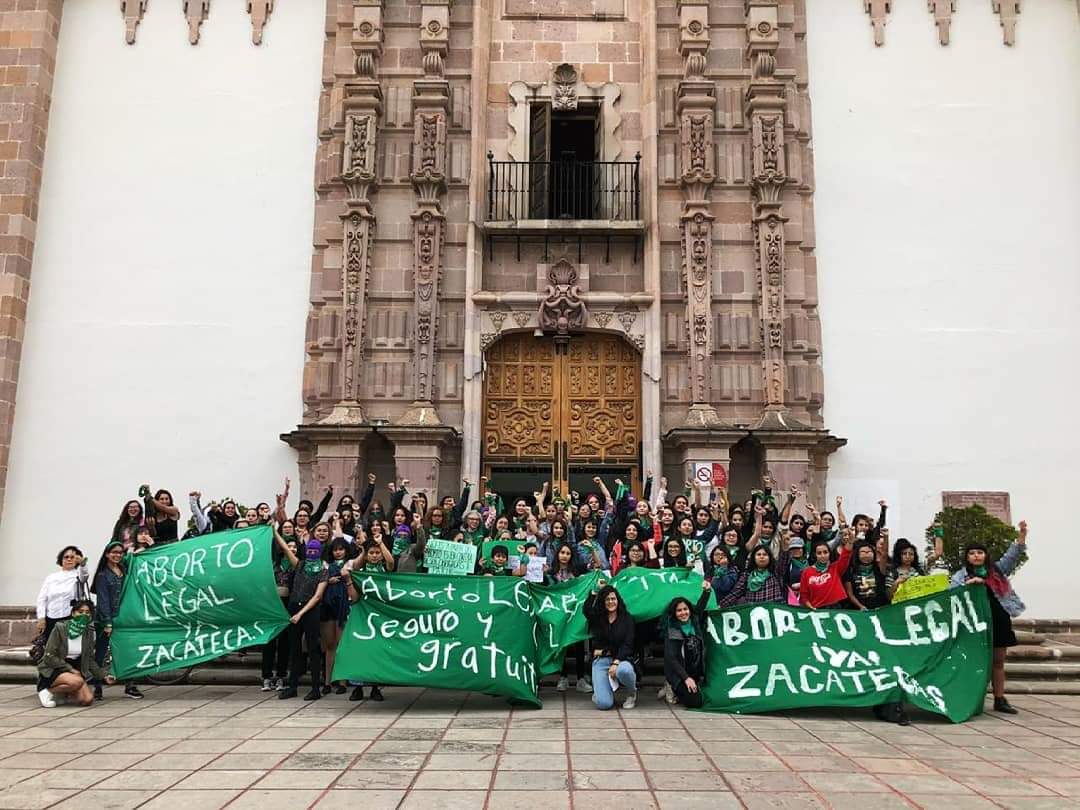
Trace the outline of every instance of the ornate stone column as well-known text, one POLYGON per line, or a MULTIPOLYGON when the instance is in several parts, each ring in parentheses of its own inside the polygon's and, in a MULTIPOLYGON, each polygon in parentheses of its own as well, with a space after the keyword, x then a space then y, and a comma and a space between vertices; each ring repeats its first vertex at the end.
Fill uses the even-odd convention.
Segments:
POLYGON ((704 77, 709 39, 709 8, 707 0, 682 0, 679 5, 680 27, 680 52, 684 60, 684 77, 678 85, 676 109, 679 121, 681 166, 680 183, 685 197, 680 222, 682 241, 682 259, 687 302, 686 318, 689 337, 689 372, 691 392, 691 405, 687 415, 687 424, 694 426, 713 426, 721 423, 709 399, 710 388, 709 379, 713 347, 711 306, 712 292, 712 226, 714 218, 710 210, 709 192, 715 180, 715 151, 713 141, 715 98, 715 85, 704 77))
POLYGON ((441 198, 446 189, 446 129, 450 97, 449 84, 443 75, 443 66, 449 43, 449 0, 426 0, 422 6, 419 37, 423 55, 423 77, 413 82, 414 134, 411 178, 417 193, 417 206, 412 215, 414 226, 414 402, 398 422, 411 425, 441 424, 434 400, 435 361, 438 320, 438 296, 445 222, 441 198))
POLYGON ((344 143, 341 175, 346 191, 345 210, 343 214, 342 277, 342 305, 341 396, 338 404, 320 423, 330 425, 359 424, 364 423, 364 414, 358 400, 359 374, 363 352, 367 286, 370 270, 375 229, 375 216, 369 193, 376 183, 375 170, 377 127, 382 108, 382 93, 377 77, 377 66, 382 47, 382 10, 379 0, 357 0, 354 6, 353 48, 356 54, 357 80, 345 83, 344 105, 344 143))
POLYGON ((779 44, 777 0, 749 0, 746 12, 748 50, 752 73, 746 97, 746 110, 752 141, 753 230, 755 245, 755 261, 760 293, 760 328, 763 356, 763 384, 766 413, 785 410, 785 367, 783 325, 784 320, 785 218, 782 211, 782 193, 786 178, 784 136, 786 98, 784 84, 775 78, 776 54, 779 44))

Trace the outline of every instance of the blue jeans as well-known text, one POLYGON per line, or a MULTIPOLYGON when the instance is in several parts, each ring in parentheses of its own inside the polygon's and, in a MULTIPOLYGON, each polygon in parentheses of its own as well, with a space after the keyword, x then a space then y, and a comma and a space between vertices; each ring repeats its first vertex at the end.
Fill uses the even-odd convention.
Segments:
MULTIPOLYGON (((608 677, 608 670, 613 660, 609 657, 603 656, 594 659, 592 665, 592 680, 593 688, 592 699, 597 708, 603 710, 611 709, 614 705, 615 699, 608 677)), ((636 675, 632 663, 621 660, 616 669, 616 679, 620 685, 626 689, 628 695, 636 693, 636 675)))

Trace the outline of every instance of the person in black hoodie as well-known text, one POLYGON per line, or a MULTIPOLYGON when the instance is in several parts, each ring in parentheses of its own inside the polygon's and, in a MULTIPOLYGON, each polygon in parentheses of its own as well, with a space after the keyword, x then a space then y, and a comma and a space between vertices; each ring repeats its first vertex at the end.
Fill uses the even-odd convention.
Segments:
POLYGON ((598 709, 607 710, 614 706, 616 690, 621 687, 627 688, 627 695, 621 707, 631 710, 636 705, 637 689, 637 677, 631 660, 634 651, 635 625, 620 595, 611 585, 604 585, 598 593, 594 592, 585 603, 585 612, 592 641, 592 671, 593 701, 598 709))
POLYGON ((688 708, 701 708, 703 699, 700 687, 705 679, 704 626, 704 614, 711 591, 711 584, 706 580, 703 584, 701 596, 695 606, 691 606, 687 598, 677 597, 670 603, 665 616, 664 667, 665 678, 679 702, 688 708))

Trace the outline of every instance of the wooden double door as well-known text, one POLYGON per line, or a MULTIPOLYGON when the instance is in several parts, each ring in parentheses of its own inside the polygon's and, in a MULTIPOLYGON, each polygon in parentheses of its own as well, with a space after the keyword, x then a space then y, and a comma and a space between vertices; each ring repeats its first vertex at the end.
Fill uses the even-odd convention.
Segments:
POLYGON ((640 357, 633 347, 616 335, 586 333, 558 346, 552 338, 517 332, 498 341, 485 354, 483 437, 483 465, 494 489, 505 497, 528 497, 547 480, 562 494, 575 490, 582 494, 596 489, 590 481, 599 474, 614 492, 614 478, 621 478, 632 486, 638 484, 641 440, 641 412, 640 357))

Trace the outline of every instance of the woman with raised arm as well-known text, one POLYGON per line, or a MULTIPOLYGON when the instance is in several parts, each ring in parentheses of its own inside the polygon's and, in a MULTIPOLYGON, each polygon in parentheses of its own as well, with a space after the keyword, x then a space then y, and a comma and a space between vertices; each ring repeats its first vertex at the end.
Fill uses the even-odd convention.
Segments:
POLYGON ((1020 521, 1018 539, 1013 542, 999 560, 995 560, 982 542, 972 542, 965 547, 964 564, 951 578, 951 588, 964 586, 985 587, 989 599, 991 616, 991 637, 993 649, 991 680, 995 711, 1010 714, 1018 714, 1005 697, 1005 664, 1007 648, 1018 644, 1011 620, 1021 615, 1027 607, 1012 587, 1009 577, 1014 571, 1022 554, 1026 551, 1028 530, 1027 521, 1020 521))
MULTIPOLYGON (((289 687, 278 694, 279 699, 288 699, 297 697, 301 677, 306 670, 311 673, 312 690, 303 698, 308 701, 320 699, 321 695, 322 652, 320 648, 319 621, 319 606, 327 585, 329 574, 327 565, 322 559, 322 543, 316 539, 309 540, 303 548, 304 556, 303 561, 277 534, 275 540, 294 571, 287 609, 290 615, 289 640, 291 656, 289 687), (307 667, 304 662, 303 649, 305 643, 307 648, 307 667)), ((327 525, 320 522, 319 527, 327 525)))
MULTIPOLYGON (((842 544, 838 554, 834 554, 824 540, 817 540, 813 545, 809 556, 810 564, 801 573, 799 593, 800 602, 803 606, 815 609, 840 607, 846 600, 846 592, 843 579, 850 563, 852 545, 854 540, 853 533, 850 529, 842 533, 842 544)), ((872 563, 874 546, 869 545, 872 563)))

